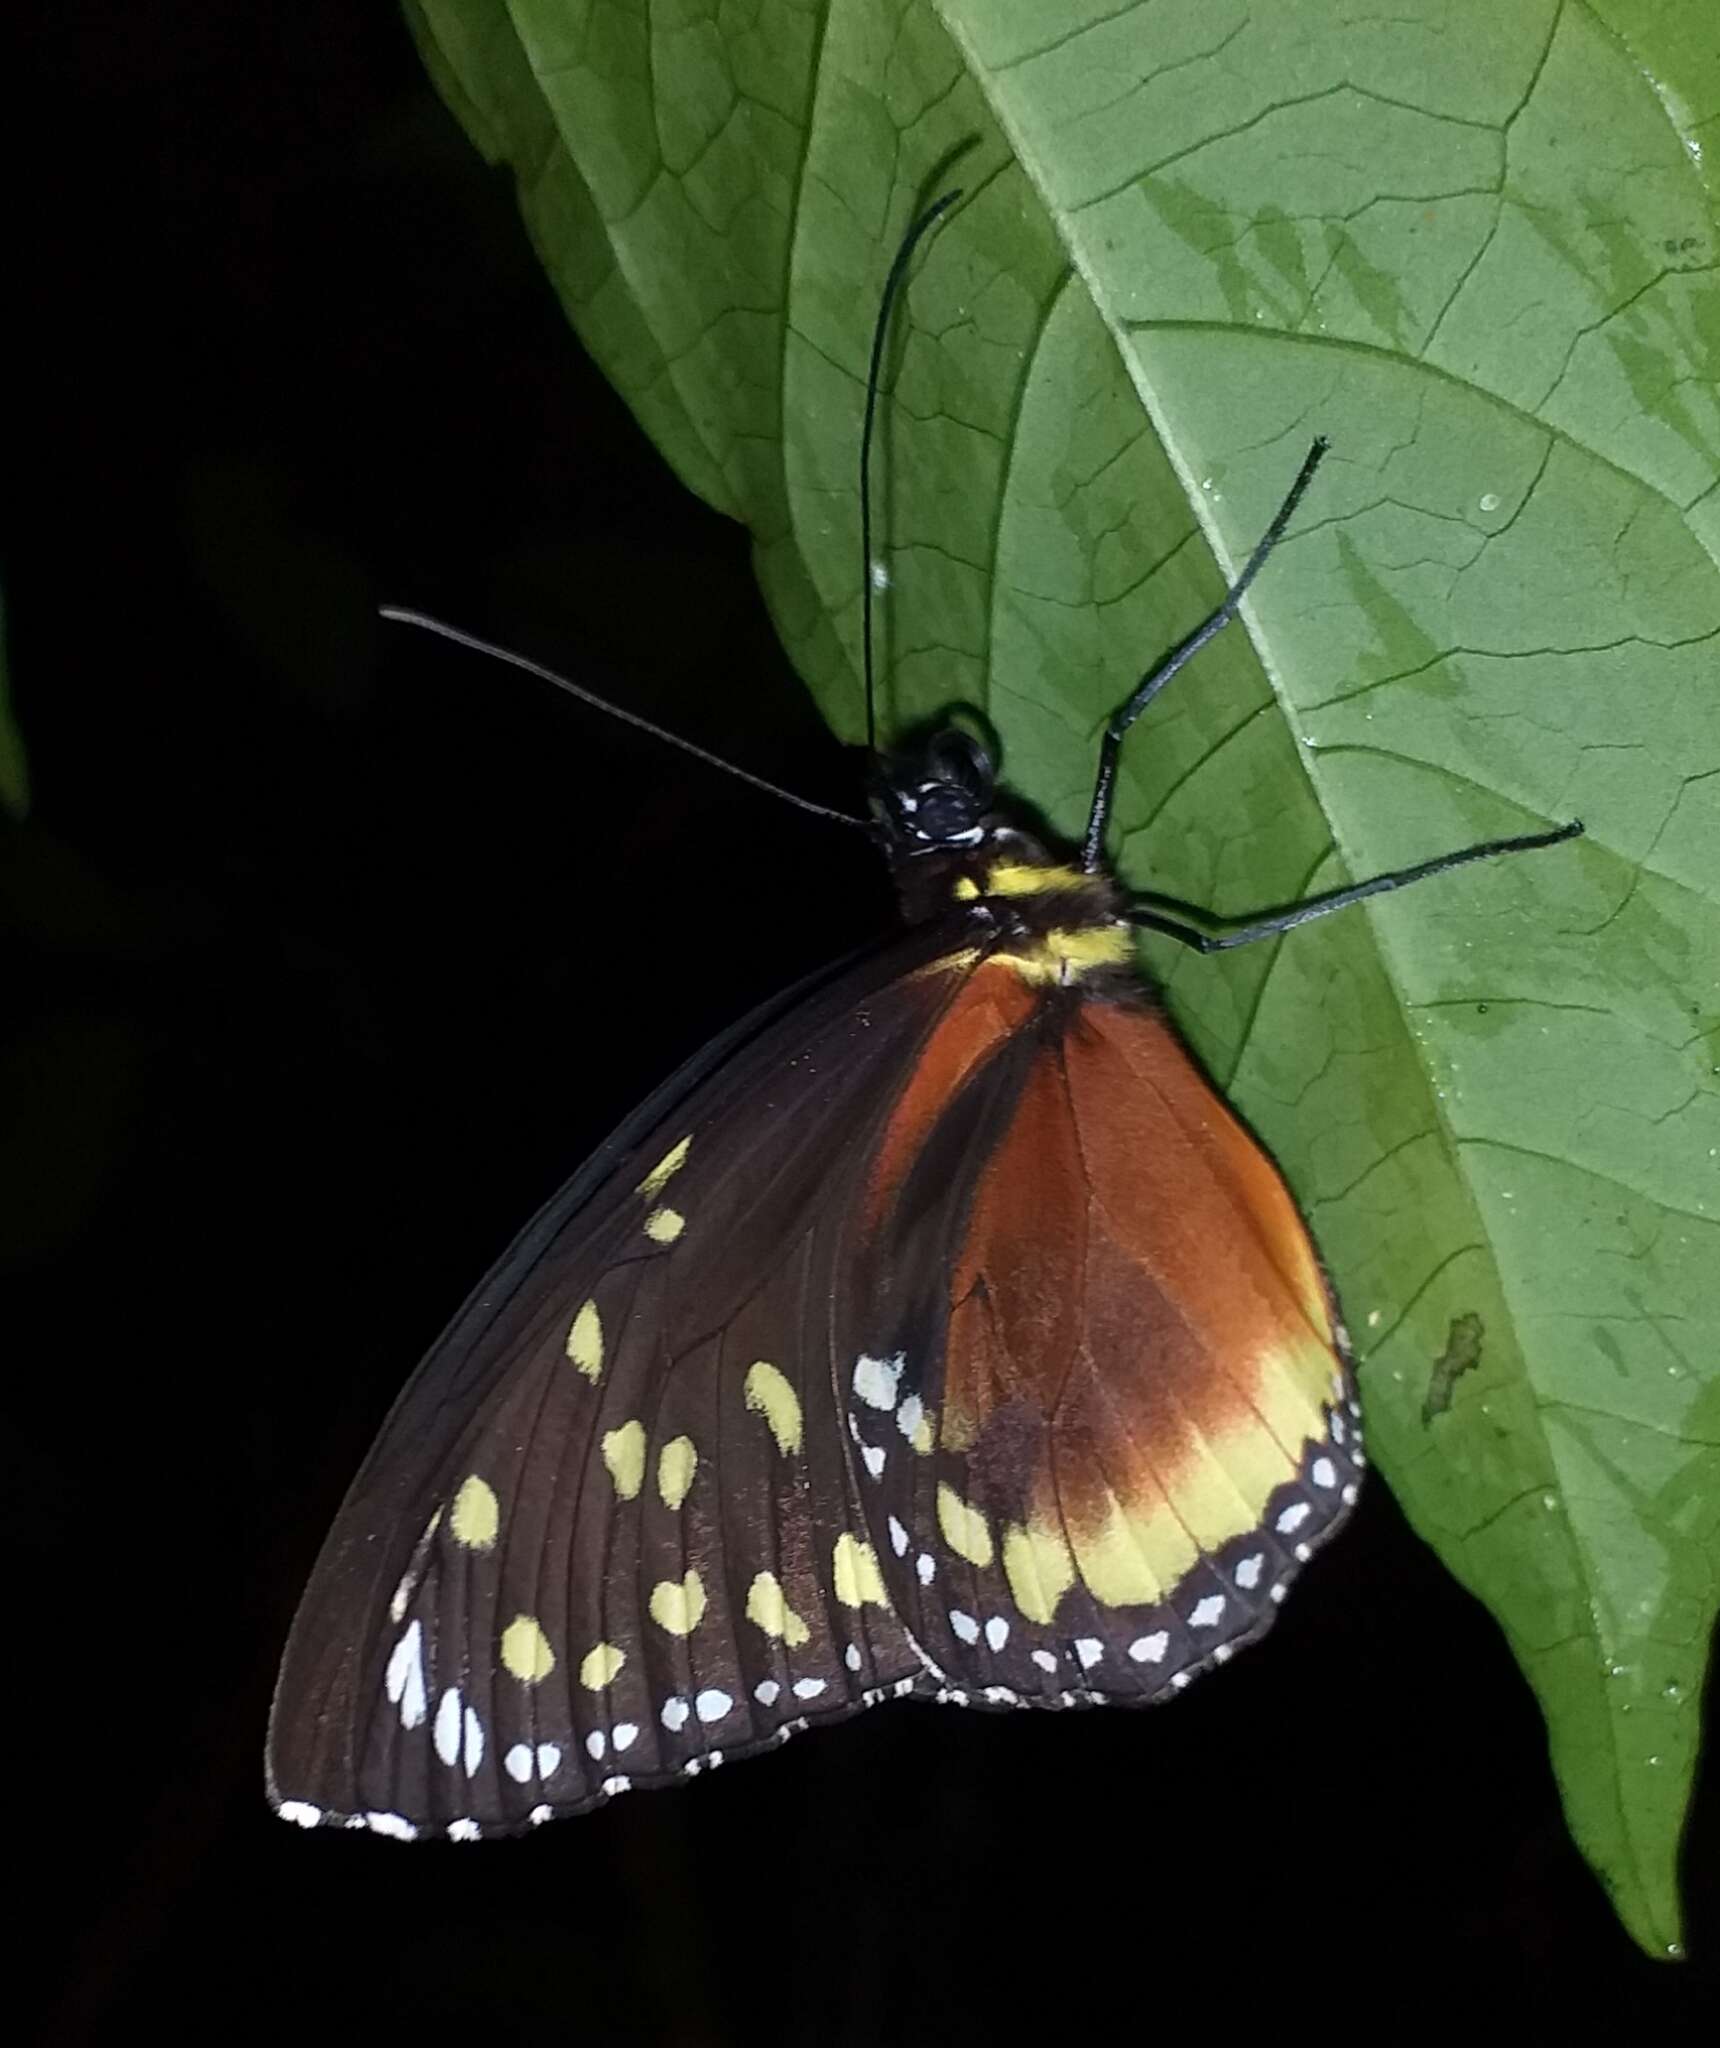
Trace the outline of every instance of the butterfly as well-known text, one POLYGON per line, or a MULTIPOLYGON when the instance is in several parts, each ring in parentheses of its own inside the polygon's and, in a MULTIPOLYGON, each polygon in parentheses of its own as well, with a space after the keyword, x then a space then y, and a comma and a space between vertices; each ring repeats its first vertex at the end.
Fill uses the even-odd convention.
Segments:
MULTIPOLYGON (((899 888, 901 934, 768 1003, 704 1050, 636 1112, 525 1229, 457 1316, 403 1392, 341 1507, 293 1623, 270 1721, 266 1790, 283 1819, 461 1840, 519 1832, 639 1786, 673 1784, 888 1699, 914 1697, 995 1710, 1146 1704, 1175 1695, 1265 1631, 1301 1567, 1348 1515, 1365 1465, 1350 1348, 1320 1259, 1278 1171, 1196 1067, 1133 964, 1137 927, 1209 952, 1248 943, 1465 862, 1562 842, 1579 824, 1466 848, 1225 930, 1203 930, 1126 899, 1102 859, 1121 739, 1162 688, 1228 621, 1294 514, 1326 451, 1319 440, 1220 608, 1146 677, 1105 729, 1089 826, 1078 850, 1054 847, 1013 819, 982 745, 952 727, 875 764, 869 823, 899 888)), ((958 193, 916 220, 893 262, 877 316, 860 456, 869 731, 871 726, 870 444, 890 309, 917 246, 958 193)))

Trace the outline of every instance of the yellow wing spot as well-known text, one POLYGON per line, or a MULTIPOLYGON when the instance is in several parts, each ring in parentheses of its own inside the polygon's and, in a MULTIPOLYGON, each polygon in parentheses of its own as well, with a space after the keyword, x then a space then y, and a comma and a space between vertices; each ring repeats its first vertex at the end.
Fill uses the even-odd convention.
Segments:
POLYGON ((930 1414, 922 1411, 907 1439, 916 1454, 923 1457, 931 1454, 935 1438, 935 1422, 930 1414))
POLYGON ((754 1363, 747 1373, 743 1390, 746 1407, 763 1415, 781 1453, 786 1456, 796 1453, 801 1447, 803 1427, 802 1410, 797 1394, 785 1375, 772 1363, 760 1360, 754 1363))
POLYGON ((655 1201, 671 1178, 685 1163, 690 1151, 691 1136, 681 1139, 650 1171, 638 1185, 636 1192, 650 1201, 655 1201))
POLYGON ((1005 862, 994 865, 986 876, 986 892, 993 896, 1021 897, 1078 890, 1089 884, 1094 878, 1066 865, 1036 865, 1027 863, 1005 862))
POLYGON ((604 1435, 601 1444, 603 1460, 610 1474, 618 1498, 631 1501, 639 1494, 645 1468, 646 1440, 642 1423, 635 1417, 619 1428, 604 1435))
POLYGON ((600 1377, 604 1361, 604 1335, 600 1316, 594 1301, 588 1299, 579 1309, 571 1324, 566 1342, 566 1355, 583 1375, 594 1382, 600 1377))
POLYGON ((801 1647, 809 1640, 810 1632, 806 1622, 788 1605, 786 1597, 774 1574, 767 1571, 756 1575, 750 1586, 745 1610, 747 1618, 769 1637, 783 1641, 790 1647, 801 1647))
POLYGON ((1061 1596, 1075 1580, 1075 1563, 1061 1534, 1041 1530, 1031 1524, 1009 1526, 1004 1533, 1002 1563, 1015 1603, 1025 1618, 1042 1626, 1050 1626, 1061 1596))
POLYGON ((681 1581, 660 1581, 650 1593, 648 1605, 652 1619, 669 1634, 686 1637, 697 1627, 706 1609, 706 1596, 700 1574, 695 1570, 688 1570, 681 1581))
MULTIPOLYGON (((1332 1366, 1332 1351, 1315 1337, 1309 1336, 1277 1344, 1256 1366, 1257 1380, 1251 1401, 1270 1434, 1295 1463, 1305 1442, 1323 1440, 1327 1432, 1327 1385, 1332 1366)), ((1284 1475, 1280 1471, 1271 1483, 1277 1483, 1284 1475)))
POLYGON ((681 1213, 669 1207, 661 1205, 652 1209, 645 1218, 643 1227, 646 1235, 655 1243, 666 1246, 676 1241, 685 1229, 685 1218, 681 1213))
POLYGON ((945 1540, 956 1554, 977 1567, 987 1567, 992 1562, 994 1547, 990 1529, 982 1513, 961 1499, 946 1482, 939 1482, 936 1496, 937 1518, 945 1540))
POLYGON ((1194 1565, 1199 1553, 1190 1534, 1173 1513, 1163 1507, 1144 1516, 1130 1515, 1113 1497, 1104 1523, 1090 1534, 1077 1526, 1070 1531, 1081 1578, 1098 1601, 1112 1607, 1158 1603, 1194 1565))
POLYGON ((591 1691, 600 1691, 610 1685, 627 1661, 625 1652, 617 1646, 601 1641, 582 1660, 579 1670, 580 1684, 591 1691))
POLYGON ((979 886, 970 876, 959 876, 953 885, 952 894, 955 901, 972 901, 978 899, 981 893, 979 886))
POLYGON ((833 1551, 833 1585, 837 1600, 847 1607, 859 1608, 868 1602, 885 1607, 889 1605, 875 1550, 871 1545, 858 1540, 845 1530, 837 1539, 833 1551))
POLYGON ((1018 952, 999 952, 991 957, 1014 968, 1022 979, 1033 985, 1066 985, 1101 967, 1128 963, 1132 952, 1132 938, 1121 924, 1048 930, 1038 942, 1018 952))
POLYGON ((549 1676, 555 1667, 556 1659, 543 1630, 535 1617, 520 1613, 505 1627, 500 1640, 501 1660, 505 1669, 523 1684, 536 1685, 549 1676))
POLYGON ((456 1541, 468 1549, 487 1551, 495 1545, 499 1529, 499 1503, 495 1491, 479 1475, 471 1474, 463 1481, 454 1500, 450 1521, 450 1530, 456 1541))
POLYGON ((672 1510, 678 1510, 689 1492, 698 1463, 697 1449, 689 1436, 681 1435, 665 1444, 658 1457, 657 1486, 662 1502, 672 1510))

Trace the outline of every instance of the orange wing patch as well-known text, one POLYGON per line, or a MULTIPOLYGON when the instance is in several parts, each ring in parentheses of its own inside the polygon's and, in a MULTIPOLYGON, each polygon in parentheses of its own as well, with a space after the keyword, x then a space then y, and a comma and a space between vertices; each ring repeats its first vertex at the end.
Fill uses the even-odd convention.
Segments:
POLYGON ((1009 1128, 981 1175, 953 1280, 941 1423, 941 1446, 965 1460, 986 1503, 1003 1522, 1002 1547, 1015 1604, 1027 1615, 1056 1607, 1051 1589, 1079 1582, 1105 1608, 1162 1603, 1202 1557, 1260 1526, 1275 1490, 1298 1478, 1309 1446, 1324 1442, 1345 1375, 1323 1279, 1305 1229, 1275 1168, 1212 1091, 1162 1018, 1142 1008, 1087 1003, 1032 1061, 1009 1128))
POLYGON ((1020 977, 986 965, 970 974, 923 1047, 882 1138, 872 1169, 869 1218, 874 1223, 898 1188, 933 1127, 967 1078, 1028 1019, 1038 1004, 1036 994, 1020 977))

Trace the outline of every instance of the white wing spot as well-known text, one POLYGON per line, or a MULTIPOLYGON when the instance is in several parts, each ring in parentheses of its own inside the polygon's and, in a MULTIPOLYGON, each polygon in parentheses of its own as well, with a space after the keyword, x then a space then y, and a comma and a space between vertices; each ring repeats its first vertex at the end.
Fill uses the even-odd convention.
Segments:
POLYGON ((1330 1427, 1330 1432, 1334 1441, 1340 1445, 1346 1441, 1347 1429, 1342 1416, 1335 1413, 1331 1416, 1330 1427))
POLYGON ((779 1696, 781 1688, 778 1682, 772 1678, 767 1678, 755 1686, 753 1695, 757 1703, 768 1708, 773 1705, 779 1696))
POLYGON ((534 1760, 532 1750, 525 1743, 515 1743, 504 1755, 503 1766, 508 1775, 516 1782, 522 1784, 526 1783, 532 1775, 534 1760))
POLYGON ((1307 1521, 1312 1511, 1310 1505, 1305 1502, 1297 1502, 1283 1511, 1277 1519, 1275 1526, 1280 1534, 1291 1534, 1307 1521))
POLYGON ((1074 1645, 1075 1651, 1083 1669, 1090 1669, 1102 1659, 1105 1645, 1100 1639, 1090 1638, 1077 1639, 1074 1645))
POLYGON ((409 1730, 421 1725, 427 1714, 427 1697, 422 1661, 422 1625, 415 1619, 395 1645, 386 1668, 385 1681, 387 1698, 398 1705, 402 1725, 409 1730))
POLYGON ((459 1752, 461 1717, 461 1698, 457 1687, 443 1691, 436 1714, 433 1731, 433 1742, 437 1756, 445 1766, 453 1766, 459 1752))
POLYGON ((903 1436, 911 1443, 924 1421, 924 1408, 921 1396, 911 1393, 901 1401, 896 1417, 897 1425, 903 1436))
POLYGON ((862 1447, 862 1458, 869 1475, 876 1480, 882 1476, 886 1463, 886 1451, 880 1446, 867 1445, 862 1447))
POLYGON ((372 1811, 363 1815, 363 1824, 373 1832, 396 1839, 408 1841, 416 1839, 417 1829, 413 1824, 402 1816, 393 1812, 372 1811))
POLYGON ((948 1616, 951 1628, 960 1641, 970 1646, 978 1642, 980 1627, 976 1619, 963 1611, 951 1609, 948 1616))
POLYGON ((917 1681, 912 1675, 897 1681, 892 1689, 895 1697, 900 1698, 906 1697, 913 1693, 916 1687, 917 1681))
POLYGON ((1168 1631, 1160 1630, 1136 1639, 1128 1646, 1128 1654, 1134 1661, 1156 1664, 1163 1662, 1169 1644, 1168 1631))
POLYGON ((1330 1489, 1336 1482, 1337 1474, 1331 1459, 1322 1457, 1316 1460, 1311 1469, 1311 1476, 1315 1484, 1324 1489, 1330 1489))
POLYGON ((465 1774, 470 1777, 476 1774, 481 1765, 485 1750, 486 1738, 482 1722, 475 1710, 467 1706, 463 1720, 463 1745, 462 1758, 465 1774))
POLYGON ((910 1539, 906 1529, 894 1515, 888 1517, 888 1527, 892 1548, 898 1557, 903 1556, 908 1548, 910 1539))
POLYGON ((607 1736, 603 1730, 592 1730, 585 1739, 585 1747, 588 1754, 594 1761, 602 1759, 607 1749, 607 1736))
POLYGON ((792 1689, 797 1699, 808 1700, 818 1697, 827 1690, 826 1680, 814 1677, 806 1677, 795 1681, 792 1689))
POLYGON ((1244 1590, 1252 1590, 1259 1581, 1264 1563, 1264 1554, 1256 1553, 1238 1563, 1234 1574, 1237 1585, 1244 1590))
POLYGON ((283 1801, 277 1809, 278 1817, 294 1825, 309 1828, 319 1824, 323 1816, 322 1809, 308 1802, 296 1801, 283 1801))
MULTIPOLYGON (((612 1732, 612 1743, 614 1750, 618 1753, 626 1751, 637 1738, 639 1731, 637 1724, 629 1722, 617 1723, 612 1732)), ((543 1775, 548 1776, 550 1771, 544 1770, 543 1775)))
POLYGON ((1058 1667, 1057 1657, 1044 1649, 1036 1649, 1031 1652, 1032 1660, 1038 1668, 1050 1674, 1054 1674, 1058 1667))
POLYGON ((851 1672, 857 1672, 861 1669, 862 1659, 861 1653, 856 1645, 849 1643, 844 1650, 844 1663, 851 1672))
POLYGON ((481 1839, 482 1829, 477 1821, 468 1817, 450 1822, 446 1829, 447 1839, 458 1842, 472 1841, 481 1839))
POLYGON ((932 1555, 923 1552, 917 1557, 916 1564, 917 1576, 923 1586, 929 1586, 935 1574, 936 1562, 932 1555))
POLYGON ((607 1796, 615 1796, 631 1789, 631 1778, 625 1775, 613 1775, 602 1780, 600 1790, 607 1796))
POLYGON ((1348 1484, 1342 1489, 1341 1498, 1346 1505, 1353 1505, 1358 1497, 1358 1488, 1353 1484, 1348 1484))
POLYGON ((862 1353, 857 1360, 853 1376, 853 1387, 856 1397, 875 1409, 886 1412, 896 1407, 897 1391, 905 1363, 905 1354, 899 1353, 887 1360, 862 1353))
POLYGON ((672 1696, 663 1703, 660 1715, 662 1723, 670 1732, 678 1732, 687 1724, 691 1711, 688 1701, 682 1696, 672 1696))
POLYGON ((1198 1628, 1215 1627, 1223 1613, 1226 1603, 1224 1596, 1213 1594, 1205 1597, 1196 1605, 1190 1617, 1191 1625, 1198 1628))
POLYGON ((730 1712, 734 1704, 732 1697, 726 1692, 717 1688, 709 1688, 701 1691, 696 1697, 694 1705, 699 1719, 706 1723, 718 1722, 730 1712))
POLYGON ((1010 1632, 1007 1620, 1000 1616, 993 1616, 986 1621, 984 1631, 988 1645, 993 1652, 1000 1652, 1007 1641, 1010 1632))
POLYGON ((559 1745, 552 1743, 543 1743, 538 1746, 536 1754, 537 1771, 540 1778, 546 1780, 553 1776, 560 1766, 563 1753, 559 1745))
POLYGON ((539 1825, 553 1818, 553 1808, 546 1804, 540 1804, 529 1810, 528 1819, 534 1826, 539 1825))

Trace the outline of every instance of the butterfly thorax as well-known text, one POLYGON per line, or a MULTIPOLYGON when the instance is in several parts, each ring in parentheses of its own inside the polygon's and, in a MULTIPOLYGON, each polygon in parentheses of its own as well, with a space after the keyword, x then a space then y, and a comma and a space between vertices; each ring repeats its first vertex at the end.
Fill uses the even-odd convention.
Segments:
POLYGON ((962 945, 1006 965, 1035 987, 1080 987, 1083 994, 1139 995, 1139 983, 1129 971, 1133 948, 1119 890, 1109 875, 1084 871, 1067 855, 1053 851, 994 807, 995 789, 989 758, 968 735, 952 729, 936 735, 922 750, 894 762, 880 780, 874 807, 906 920, 911 926, 953 922, 962 933, 962 945))
POLYGON ((977 847, 957 854, 926 855, 918 863, 898 865, 895 873, 905 917, 914 924, 946 919, 959 924, 964 944, 1011 968, 1033 987, 1078 987, 1083 995, 1139 996, 1142 987, 1132 968, 1133 935, 1121 916, 1120 892, 1108 875, 1086 873, 1012 826, 996 821, 977 847))

